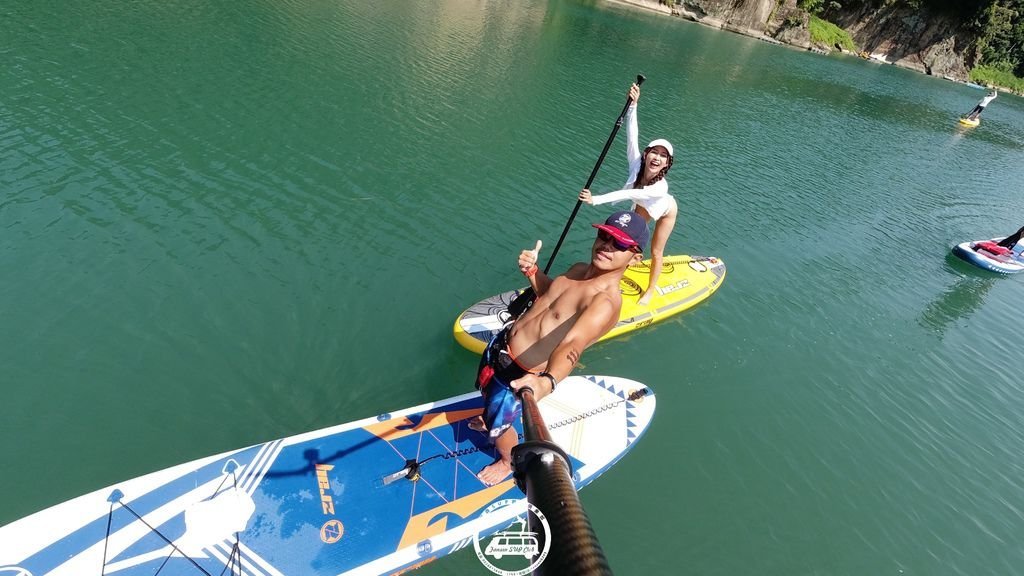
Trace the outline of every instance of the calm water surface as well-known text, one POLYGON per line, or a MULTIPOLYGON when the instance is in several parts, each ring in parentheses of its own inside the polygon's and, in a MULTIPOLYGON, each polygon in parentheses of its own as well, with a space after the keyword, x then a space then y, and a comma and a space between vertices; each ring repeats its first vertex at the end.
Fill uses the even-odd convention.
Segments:
MULTIPOLYGON (((197 0, 71 3, 41 0, 12 3, 0 12, 0 455, 0 525, 88 491, 185 460, 466 392, 477 361, 450 337, 455 315, 480 298, 521 284, 514 257, 538 238, 553 246, 637 73, 647 75, 640 107, 641 140, 669 137, 678 153, 669 179, 682 213, 668 252, 719 255, 730 267, 725 285, 710 301, 673 321, 594 347, 585 355, 583 373, 623 375, 652 385, 661 399, 652 430, 629 456, 581 495, 617 574, 1000 575, 1024 573, 1024 360, 1021 353, 1024 280, 982 273, 948 255, 959 241, 1009 233, 1024 224, 1024 100, 1000 95, 972 131, 955 123, 982 95, 981 91, 859 59, 818 56, 615 5, 565 1, 410 3, 298 0, 214 4, 197 0)), ((555 266, 563 267, 585 254, 601 210, 584 206, 555 266)), ((620 136, 592 188, 618 188, 626 169, 620 136)), ((424 567, 422 574, 482 573, 472 551, 424 567)))

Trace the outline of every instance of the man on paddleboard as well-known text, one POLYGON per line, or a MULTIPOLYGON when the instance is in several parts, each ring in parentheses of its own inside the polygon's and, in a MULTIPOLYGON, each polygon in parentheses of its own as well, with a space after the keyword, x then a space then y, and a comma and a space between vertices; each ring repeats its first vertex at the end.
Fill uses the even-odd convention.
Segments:
POLYGON ((967 119, 972 120, 977 120, 988 104, 997 97, 998 93, 995 89, 992 89, 986 96, 982 98, 972 111, 966 116, 967 119))
POLYGON ((979 241, 971 244, 971 248, 977 252, 987 252, 988 254, 1000 257, 1014 258, 1013 250, 1017 243, 1021 241, 1024 236, 1024 226, 1013 234, 1005 238, 997 243, 992 241, 979 241))
POLYGON ((511 451, 518 441, 512 423, 520 416, 521 406, 514 392, 524 387, 531 387, 538 401, 553 391, 558 382, 569 375, 585 349, 609 331, 618 321, 621 304, 620 281, 627 267, 642 260, 642 251, 649 238, 647 223, 641 215, 630 210, 613 213, 603 224, 593 224, 599 230, 592 247, 590 263, 575 263, 562 275, 552 278, 538 270, 537 261, 542 244, 539 240, 534 250, 523 250, 517 263, 538 296, 530 309, 498 333, 483 352, 475 385, 485 398, 484 413, 471 426, 488 434, 497 449, 498 458, 479 473, 478 477, 489 486, 502 481, 511 474, 511 451))

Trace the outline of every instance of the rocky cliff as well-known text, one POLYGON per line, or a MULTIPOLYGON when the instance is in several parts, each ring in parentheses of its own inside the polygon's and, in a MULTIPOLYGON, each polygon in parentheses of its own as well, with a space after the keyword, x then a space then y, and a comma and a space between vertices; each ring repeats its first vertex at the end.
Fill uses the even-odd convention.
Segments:
MULTIPOLYGON (((832 11, 824 17, 848 31, 860 49, 881 60, 926 73, 967 80, 967 66, 973 64, 973 38, 963 25, 947 18, 889 6, 875 10, 865 9, 854 12, 832 11)), ((681 16, 708 25, 758 37, 768 37, 804 48, 835 50, 833 46, 814 46, 807 29, 808 14, 796 6, 797 0, 684 0, 676 3, 673 12, 681 16)))
POLYGON ((961 80, 968 79, 968 66, 974 65, 973 36, 962 23, 938 16, 930 16, 909 10, 884 7, 878 10, 829 15, 829 19, 849 32, 859 47, 870 53, 885 55, 889 62, 929 74, 952 77, 961 80))

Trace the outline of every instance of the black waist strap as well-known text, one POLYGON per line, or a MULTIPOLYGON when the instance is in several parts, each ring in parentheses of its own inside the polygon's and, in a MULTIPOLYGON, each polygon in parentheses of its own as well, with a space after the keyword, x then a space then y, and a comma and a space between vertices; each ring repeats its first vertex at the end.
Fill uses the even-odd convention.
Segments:
POLYGON ((522 368, 512 357, 508 349, 509 328, 504 328, 494 338, 485 353, 486 362, 495 372, 495 374, 499 374, 506 380, 512 380, 530 372, 522 368))

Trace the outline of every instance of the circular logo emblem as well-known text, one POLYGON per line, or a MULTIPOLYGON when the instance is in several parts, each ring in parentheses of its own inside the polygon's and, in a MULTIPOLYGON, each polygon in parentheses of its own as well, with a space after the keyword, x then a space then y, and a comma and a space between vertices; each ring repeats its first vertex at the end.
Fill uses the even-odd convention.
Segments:
POLYGON ((26 569, 15 566, 0 566, 0 576, 32 576, 32 574, 26 569))
POLYGON ((333 519, 326 522, 322 527, 320 531, 320 536, 322 541, 327 544, 332 544, 340 540, 344 533, 344 528, 342 523, 338 519, 333 519))
POLYGON ((491 572, 500 576, 523 576, 533 573, 545 560, 550 550, 551 538, 550 526, 544 514, 535 506, 523 500, 506 499, 498 501, 490 505, 482 512, 481 516, 500 513, 507 518, 510 511, 504 509, 509 507, 527 510, 533 514, 539 522, 540 526, 528 526, 525 515, 517 518, 511 528, 494 533, 483 546, 479 534, 474 534, 474 546, 478 559, 491 572), (528 566, 520 569, 506 569, 495 565, 491 559, 500 560, 505 557, 515 558, 520 564, 530 562, 528 566), (543 547, 539 544, 541 537, 543 538, 543 547), (543 530, 542 534, 535 530, 543 530))

